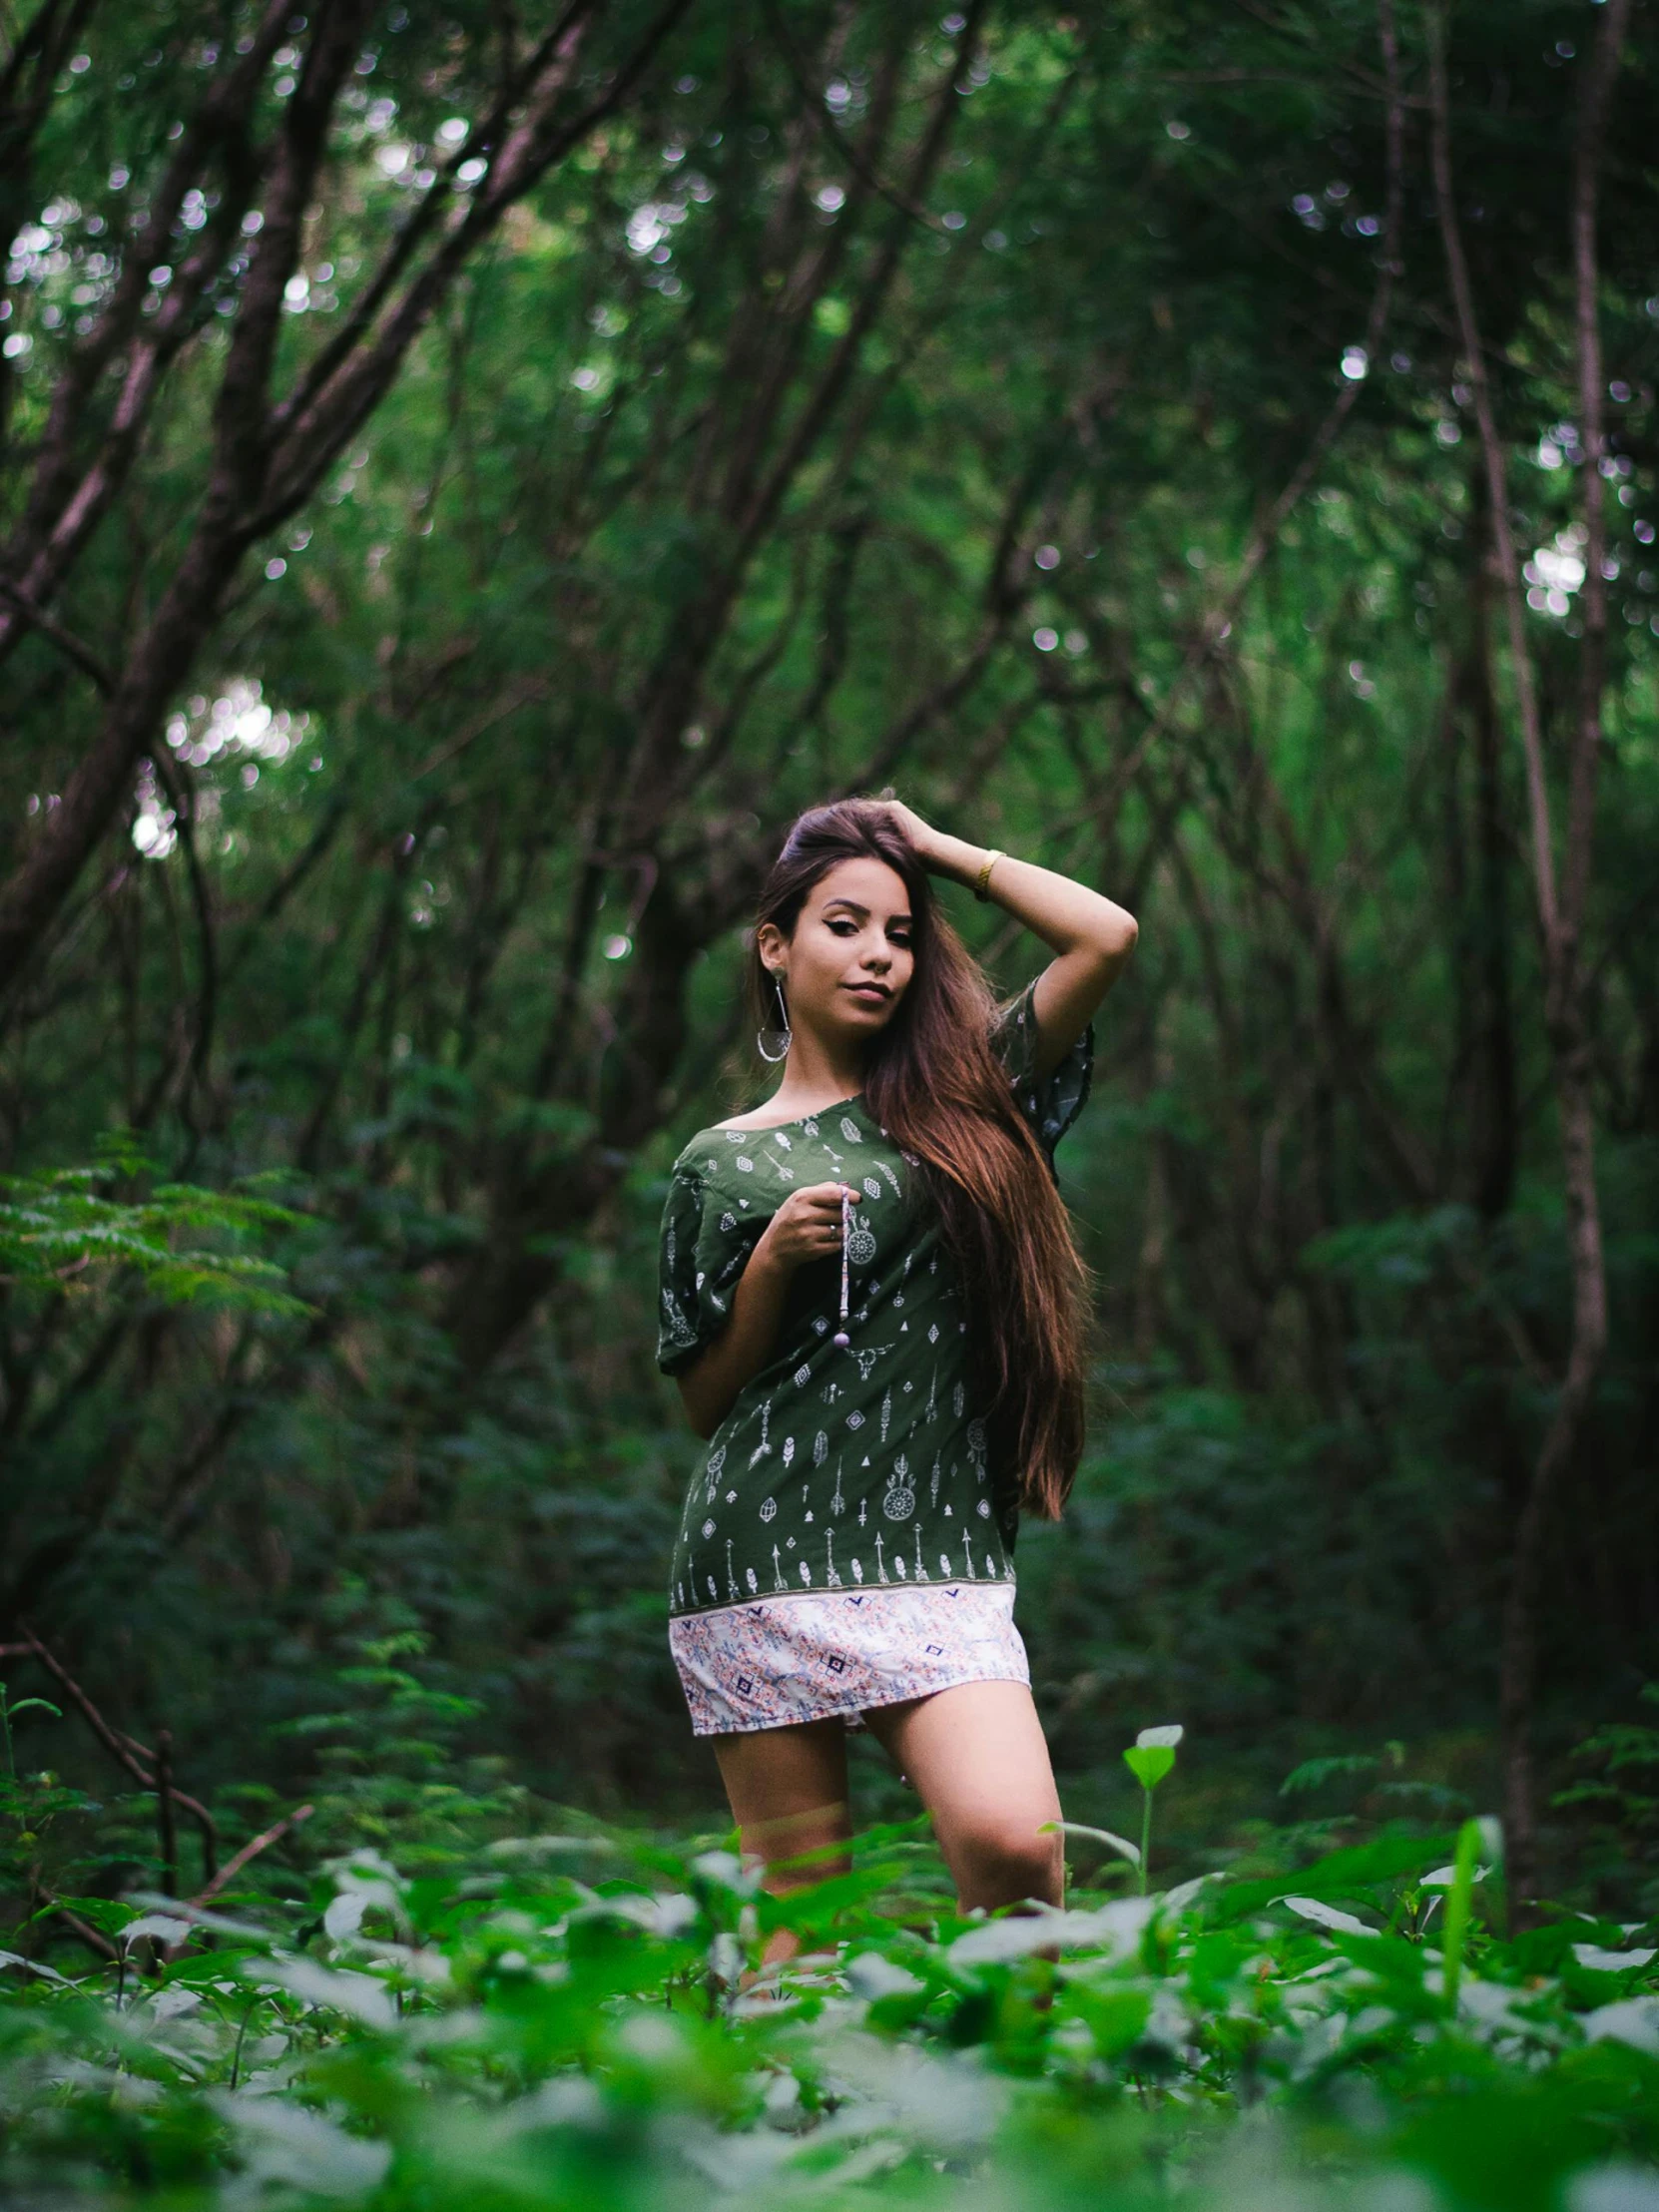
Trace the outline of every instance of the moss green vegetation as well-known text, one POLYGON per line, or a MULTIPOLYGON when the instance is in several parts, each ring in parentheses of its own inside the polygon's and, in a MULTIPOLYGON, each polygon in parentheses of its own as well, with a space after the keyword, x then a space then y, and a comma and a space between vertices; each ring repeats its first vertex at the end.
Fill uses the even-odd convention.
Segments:
MULTIPOLYGON (((1064 1911, 961 1920, 916 1823, 866 1831, 849 1873, 771 1900, 718 1838, 681 1843, 535 1807, 508 1791, 492 1807, 451 1794, 398 1823, 395 1843, 291 1857, 297 1828, 208 1901, 63 1899, 0 1959, 0 2194, 17 2205, 453 2207, 455 2212, 787 2205, 1032 2207, 1445 2207, 1447 2212, 1646 2212, 1659 2193, 1640 2167, 1659 2153, 1659 1955, 1641 1926, 1571 1913, 1504 1940, 1501 1868, 1478 1821, 1448 1835, 1396 1820, 1358 1846, 1313 1858, 1289 1831, 1245 1879, 1217 1873, 1128 1895, 1115 1856, 1100 1887, 1073 1882, 1064 1911), (783 1928, 803 1945, 791 1964, 760 1968, 762 1946, 783 1928)), ((14 1865, 39 1851, 42 1830, 91 1817, 48 1775, 6 1785, 0 1838, 14 1865)))

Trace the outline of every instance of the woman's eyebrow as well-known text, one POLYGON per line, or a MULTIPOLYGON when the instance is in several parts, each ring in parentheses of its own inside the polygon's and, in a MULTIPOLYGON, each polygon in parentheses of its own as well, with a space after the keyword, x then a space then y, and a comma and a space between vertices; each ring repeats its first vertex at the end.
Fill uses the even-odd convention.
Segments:
MULTIPOLYGON (((838 896, 827 902, 824 910, 827 915, 831 908, 844 907, 851 913, 861 918, 868 918, 869 909, 861 904, 848 898, 838 896)), ((907 913, 888 916, 888 926, 898 925, 911 926, 911 918, 907 913)))

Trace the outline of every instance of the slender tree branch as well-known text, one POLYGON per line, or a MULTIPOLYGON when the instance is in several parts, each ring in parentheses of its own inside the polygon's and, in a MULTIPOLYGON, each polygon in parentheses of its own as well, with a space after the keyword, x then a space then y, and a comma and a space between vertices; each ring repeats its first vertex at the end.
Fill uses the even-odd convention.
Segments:
POLYGON ((374 276, 356 296, 337 330, 312 358, 286 398, 273 411, 272 430, 279 437, 304 416, 370 331, 405 271, 453 202, 456 173, 464 159, 493 159, 514 107, 533 95, 538 79, 573 46, 593 8, 593 0, 573 0, 524 67, 509 73, 501 88, 494 108, 448 160, 398 232, 374 276))
POLYGON ((225 1864, 190 1902, 194 1907, 204 1907, 225 1891, 251 1862, 294 1831, 313 1815, 314 1806, 305 1804, 249 1841, 225 1864))
POLYGON ((465 212, 389 312, 377 336, 284 424, 272 456, 267 500, 251 526, 250 537, 264 534, 299 506, 388 388, 412 342, 428 322, 472 252, 550 167, 587 138, 626 102, 691 0, 668 0, 600 98, 559 124, 558 102, 575 75, 589 8, 571 7, 561 35, 544 48, 545 58, 465 212))
POLYGON ((115 679, 107 667, 92 650, 43 610, 23 587, 0 576, 0 595, 16 609, 25 626, 34 630, 51 644, 67 659, 89 677, 101 694, 107 697, 115 690, 115 679))
POLYGON ((1561 989, 1570 995, 1578 981, 1592 861, 1596 781, 1601 751, 1607 620, 1605 483, 1603 467, 1607 451, 1603 357, 1599 320, 1598 197, 1607 113, 1631 13, 1631 0, 1608 0, 1582 84, 1574 153, 1572 224, 1575 340, 1583 464, 1578 473, 1585 537, 1585 576, 1579 602, 1583 633, 1579 659, 1579 716, 1569 775, 1560 921, 1563 933, 1561 989))
MULTIPOLYGON (((67 782, 60 805, 0 891, 0 987, 15 980, 105 830, 158 718, 217 620, 241 558, 260 534, 301 502, 377 400, 472 250, 547 168, 628 98, 689 0, 667 0, 597 101, 562 122, 558 111, 576 59, 574 10, 528 100, 510 116, 501 147, 465 215, 411 282, 374 339, 273 447, 268 393, 287 282, 296 261, 337 94, 359 46, 372 0, 334 0, 317 19, 271 161, 261 229, 254 245, 213 412, 211 456, 195 527, 145 634, 129 659, 102 731, 67 782)), ((136 343, 115 419, 113 445, 135 437, 165 363, 158 342, 136 343)), ((116 481, 110 470, 71 499, 40 559, 60 569, 116 481)), ((22 580, 33 591, 34 568, 22 580)))
MULTIPOLYGON (((233 146, 245 130, 248 112, 291 13, 285 0, 269 0, 249 53, 211 86, 157 187, 141 236, 127 241, 116 287, 93 328, 74 350, 48 415, 23 523, 6 553, 6 563, 38 605, 47 603, 130 473, 165 367, 190 333, 201 292, 237 237, 243 208, 262 158, 245 149, 235 163, 245 190, 226 195, 200 249, 176 271, 165 308, 139 332, 150 268, 166 253, 187 190, 212 152, 233 146), (90 399, 106 368, 125 345, 129 358, 114 413, 98 439, 95 456, 75 483, 75 459, 90 399)), ((0 658, 16 640, 18 626, 0 614, 0 658)))
POLYGON ((114 1962, 120 1958, 119 1947, 107 1936, 61 1903, 53 1900, 46 1909, 50 1916, 60 1921, 77 1939, 108 1961, 114 1962))
POLYGON ((185 1087, 181 1109, 195 1137, 195 1124, 190 1115, 190 1091, 205 1078, 212 1051, 218 1004, 218 967, 217 938, 211 894, 196 840, 196 797, 183 765, 174 763, 160 746, 150 756, 158 778, 173 807, 184 855, 197 927, 200 971, 196 1014, 185 1069, 185 1087))
POLYGON ((903 191, 887 183, 865 159, 858 147, 840 131, 828 111, 824 93, 813 88, 776 0, 762 0, 763 10, 775 44, 802 101, 803 109, 848 169, 871 191, 919 227, 948 237, 943 224, 903 191))
POLYGON ((160 1781, 158 1755, 111 1727, 81 1686, 42 1641, 26 1619, 18 1620, 29 1648, 79 1710, 108 1752, 146 1792, 165 1788, 170 1803, 189 1813, 201 1830, 207 1873, 211 1880, 217 1859, 217 1824, 203 1803, 174 1786, 170 1776, 165 1785, 160 1781))
MULTIPOLYGON (((1220 655, 1249 591, 1278 542, 1285 525, 1328 456, 1357 402, 1363 379, 1346 377, 1304 456, 1254 531, 1227 593, 1205 618, 1147 729, 1123 761, 1104 807, 1115 815, 1148 755, 1170 729, 1192 681, 1204 664, 1220 655)), ((1387 177, 1385 210, 1379 251, 1378 277, 1368 314, 1363 348, 1367 369, 1378 356, 1402 264, 1399 260, 1403 185, 1403 108, 1392 0, 1379 0, 1379 32, 1388 88, 1385 134, 1387 177)))

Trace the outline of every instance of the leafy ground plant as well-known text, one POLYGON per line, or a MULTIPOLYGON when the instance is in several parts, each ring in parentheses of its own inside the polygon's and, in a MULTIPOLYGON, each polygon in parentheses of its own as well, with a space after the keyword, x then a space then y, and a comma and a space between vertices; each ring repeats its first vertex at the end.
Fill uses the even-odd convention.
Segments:
POLYGON ((575 1821, 567 1832, 500 1838, 413 1874, 373 1849, 329 1860, 297 1905, 249 1891, 203 1908, 139 1894, 115 1910, 110 1958, 82 1972, 69 1949, 7 1953, 0 2011, 0 2196, 9 2203, 209 2207, 342 2205, 382 2211, 889 2204, 991 2208, 1297 2205, 1492 2212, 1653 2212, 1659 2198, 1659 1985, 1646 1930, 1574 1917, 1506 1940, 1485 1924, 1479 1823, 1450 1838, 1383 1837, 1301 1870, 1294 1898, 1275 1885, 1209 1878, 1143 1897, 1074 1890, 1066 1909, 963 1919, 940 1902, 930 1851, 911 1826, 866 1833, 848 1875, 775 1901, 732 1853, 706 1841, 672 1847, 575 1821), (797 1929, 811 1956, 762 1971, 765 1940, 779 1926, 797 1929))

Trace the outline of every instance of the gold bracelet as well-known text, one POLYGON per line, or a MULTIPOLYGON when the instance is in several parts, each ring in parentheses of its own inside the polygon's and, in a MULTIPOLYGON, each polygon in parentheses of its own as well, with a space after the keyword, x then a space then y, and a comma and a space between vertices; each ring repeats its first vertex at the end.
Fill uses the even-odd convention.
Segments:
POLYGON ((979 872, 974 891, 975 898, 983 902, 987 897, 989 876, 996 861, 1005 855, 999 848, 988 851, 979 872))

